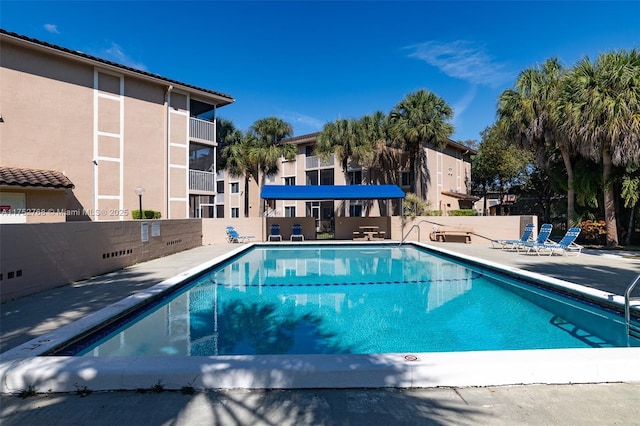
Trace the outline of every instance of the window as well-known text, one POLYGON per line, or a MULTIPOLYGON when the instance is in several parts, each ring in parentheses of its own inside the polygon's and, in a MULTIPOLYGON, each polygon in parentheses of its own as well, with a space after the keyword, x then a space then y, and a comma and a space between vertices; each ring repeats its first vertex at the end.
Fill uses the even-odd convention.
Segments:
POLYGON ((305 146, 305 156, 307 157, 314 156, 313 151, 313 147, 312 145, 309 145, 305 146))
POLYGON ((320 171, 320 184, 323 185, 333 185, 334 183, 334 170, 332 169, 324 169, 320 171))
POLYGON ((318 185, 319 183, 319 178, 317 170, 313 170, 315 171, 310 171, 306 172, 306 185, 318 185))
POLYGON ((239 208, 237 207, 232 207, 231 210, 231 217, 234 218, 238 218, 239 216, 239 208))
POLYGON ((189 148, 189 169, 195 170, 206 171, 210 172, 214 170, 214 148, 212 147, 194 143, 190 143, 189 148))
POLYGON ((297 184, 294 182, 296 181, 295 176, 293 177, 284 177, 284 185, 293 185, 297 184))
POLYGON ((237 182, 233 182, 235 183, 230 183, 230 192, 233 193, 239 193, 239 183, 237 182))
POLYGON ((413 185, 412 184, 412 173, 409 171, 405 171, 400 173, 400 178, 401 186, 405 186, 404 187, 413 185))
POLYGON ((362 173, 361 169, 356 171, 349 171, 348 174, 349 184, 352 185, 358 185, 362 184, 362 173))
POLYGON ((349 208, 349 216, 352 217, 362 217, 362 205, 358 202, 351 202, 349 208))
POLYGON ((296 210, 295 206, 285 206, 284 209, 284 216, 287 217, 296 217, 296 210))
POLYGON ((216 186, 216 192, 220 194, 223 194, 225 191, 224 186, 224 181, 217 181, 216 186))

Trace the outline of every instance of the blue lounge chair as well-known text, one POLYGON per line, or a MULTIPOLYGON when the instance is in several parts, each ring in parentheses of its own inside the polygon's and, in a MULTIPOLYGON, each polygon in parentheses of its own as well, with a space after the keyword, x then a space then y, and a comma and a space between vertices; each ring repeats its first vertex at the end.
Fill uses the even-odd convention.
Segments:
POLYGON ((563 255, 567 255, 572 252, 575 252, 578 257, 583 247, 583 246, 576 244, 575 241, 581 232, 581 228, 570 228, 565 234, 563 238, 558 242, 547 241, 547 242, 540 244, 533 244, 528 247, 527 253, 533 250, 539 255, 541 251, 549 250, 549 257, 556 251, 563 255))
POLYGON ((533 232, 535 228, 535 224, 531 223, 525 224, 525 229, 523 233, 519 239, 499 240, 491 240, 492 246, 495 248, 508 249, 508 248, 512 249, 516 248, 516 246, 533 239, 533 232))
POLYGON ((268 241, 273 241, 274 239, 278 239, 282 242, 282 237, 280 233, 280 225, 278 224, 271 224, 270 233, 268 237, 268 241))
POLYGON ((553 227, 552 224, 543 224, 540 228, 537 238, 533 241, 529 241, 520 243, 515 245, 516 251, 520 251, 521 248, 526 248, 528 253, 533 245, 539 245, 547 243, 552 242, 549 238, 553 227))
POLYGON ((245 236, 241 235, 237 232, 233 226, 226 226, 227 241, 231 243, 247 242, 251 239, 255 238, 255 236, 251 236, 249 235, 245 236))
POLYGON ((292 233, 290 238, 290 242, 297 238, 298 239, 302 241, 304 241, 304 236, 302 232, 302 225, 298 224, 294 224, 292 227, 292 233))

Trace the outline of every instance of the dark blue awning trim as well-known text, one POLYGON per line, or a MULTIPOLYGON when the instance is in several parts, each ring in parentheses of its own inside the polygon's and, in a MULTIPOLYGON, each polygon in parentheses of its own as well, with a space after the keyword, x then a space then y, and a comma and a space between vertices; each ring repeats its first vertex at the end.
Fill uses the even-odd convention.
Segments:
POLYGON ((262 199, 271 200, 353 200, 376 199, 391 199, 404 198, 405 194, 403 190, 396 185, 264 185, 260 194, 262 199))

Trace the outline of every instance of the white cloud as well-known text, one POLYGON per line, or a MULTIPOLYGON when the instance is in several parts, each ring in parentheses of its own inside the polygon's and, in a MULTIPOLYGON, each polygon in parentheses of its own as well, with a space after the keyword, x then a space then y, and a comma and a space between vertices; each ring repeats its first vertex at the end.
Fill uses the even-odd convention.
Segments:
POLYGON ((320 120, 320 119, 296 112, 286 111, 281 114, 281 118, 285 121, 292 125, 295 129, 297 124, 307 128, 316 129, 313 131, 321 131, 326 121, 320 120))
POLYGON ((430 41, 405 47, 413 51, 408 56, 422 60, 439 69, 448 76, 467 81, 473 84, 478 84, 496 87, 509 81, 513 78, 513 74, 504 70, 505 64, 495 61, 485 50, 484 46, 470 41, 461 40, 445 43, 430 41))
POLYGON ((454 121, 454 125, 460 117, 466 110, 475 98, 477 90, 477 85, 474 84, 466 94, 459 100, 453 105, 454 114, 454 118, 453 123, 454 121))
POLYGON ((136 61, 126 54, 118 44, 112 43, 110 47, 104 51, 104 55, 100 55, 105 59, 133 68, 140 70, 146 71, 147 67, 142 63, 136 61))
POLYGON ((58 29, 57 30, 57 25, 53 24, 45 24, 44 27, 47 31, 51 33, 58 34, 60 33, 58 29))

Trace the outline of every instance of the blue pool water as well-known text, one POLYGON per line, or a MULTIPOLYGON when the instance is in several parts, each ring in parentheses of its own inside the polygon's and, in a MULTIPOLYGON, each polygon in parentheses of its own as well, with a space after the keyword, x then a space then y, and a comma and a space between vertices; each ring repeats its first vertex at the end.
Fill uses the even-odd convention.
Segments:
POLYGON ((65 350, 65 354, 96 356, 199 356, 253 354, 353 354, 601 347, 625 346, 629 345, 622 316, 614 311, 533 285, 501 276, 487 269, 461 264, 411 245, 351 246, 274 246, 257 247, 199 277, 159 305, 149 309, 106 335, 87 339, 65 350))

